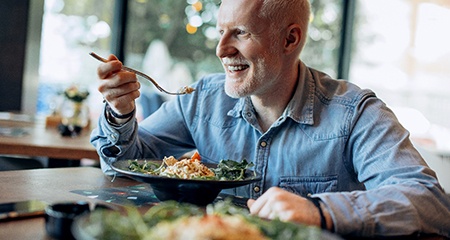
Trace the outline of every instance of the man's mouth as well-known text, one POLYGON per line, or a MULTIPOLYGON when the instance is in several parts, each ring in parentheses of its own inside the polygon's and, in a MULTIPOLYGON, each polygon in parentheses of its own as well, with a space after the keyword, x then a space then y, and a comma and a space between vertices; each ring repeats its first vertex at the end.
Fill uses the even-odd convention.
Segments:
POLYGON ((231 58, 225 57, 227 58, 222 58, 222 62, 225 68, 228 72, 237 72, 245 70, 249 68, 250 66, 244 59, 240 58, 231 58))
POLYGON ((226 66, 228 71, 232 72, 241 71, 246 69, 249 68, 249 65, 228 65, 226 66))

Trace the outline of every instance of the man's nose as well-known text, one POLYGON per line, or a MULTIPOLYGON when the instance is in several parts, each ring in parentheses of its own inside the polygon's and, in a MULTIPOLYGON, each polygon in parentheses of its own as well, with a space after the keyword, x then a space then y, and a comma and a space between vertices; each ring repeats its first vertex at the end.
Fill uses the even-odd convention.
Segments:
POLYGON ((229 36, 225 35, 223 35, 220 39, 217 45, 216 50, 216 56, 220 58, 228 57, 229 56, 234 55, 237 51, 236 47, 234 46, 233 41, 229 36))

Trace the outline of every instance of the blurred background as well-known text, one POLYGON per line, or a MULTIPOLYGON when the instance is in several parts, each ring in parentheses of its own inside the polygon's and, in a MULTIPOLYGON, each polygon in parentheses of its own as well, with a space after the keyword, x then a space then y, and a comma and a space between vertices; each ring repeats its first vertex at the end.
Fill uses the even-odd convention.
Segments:
MULTIPOLYGON (((144 71, 159 81, 163 87, 175 91, 180 87, 195 81, 205 74, 223 71, 215 52, 215 46, 218 40, 215 25, 219 0, 17 0, 0 2, 0 111, 15 111, 38 116, 45 116, 57 111, 63 90, 69 86, 75 84, 89 91, 89 108, 92 121, 96 121, 102 107, 101 98, 96 90, 97 83, 96 72, 98 62, 87 54, 92 51, 106 57, 113 52, 128 66, 144 71)), ((302 54, 303 61, 308 65, 323 71, 334 77, 354 82, 363 88, 370 88, 394 110, 403 124, 411 133, 414 141, 424 153, 435 168, 450 169, 450 0, 312 0, 312 14, 307 46, 302 54)), ((138 117, 142 119, 156 109, 167 96, 161 96, 153 87, 143 82, 142 96, 139 100, 138 117)))

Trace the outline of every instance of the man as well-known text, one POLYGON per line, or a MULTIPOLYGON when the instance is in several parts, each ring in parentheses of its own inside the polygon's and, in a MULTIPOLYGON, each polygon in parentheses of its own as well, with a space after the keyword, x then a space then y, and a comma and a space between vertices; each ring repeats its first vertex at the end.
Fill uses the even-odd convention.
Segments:
POLYGON ((100 82, 99 89, 107 102, 107 108, 91 138, 101 157, 103 170, 108 173, 109 163, 117 159, 156 158, 172 155, 177 157, 196 148, 200 152, 203 161, 217 163, 220 159, 249 160, 255 164, 254 170, 263 177, 260 182, 231 190, 232 194, 249 197, 248 205, 251 213, 266 218, 273 218, 320 226, 342 235, 365 236, 386 236, 431 233, 450 236, 450 202, 439 185, 434 172, 428 167, 410 142, 408 132, 400 125, 392 112, 370 90, 363 90, 345 81, 337 81, 318 71, 308 67, 298 58, 305 43, 310 12, 308 0, 223 0, 219 10, 217 28, 221 36, 216 52, 223 64, 225 73, 208 76, 193 84, 196 90, 193 94, 181 96, 164 104, 157 112, 138 124, 133 116, 135 100, 139 95, 139 84, 134 74, 121 70, 121 63, 113 56, 109 57, 110 62, 99 65, 98 72, 100 82))

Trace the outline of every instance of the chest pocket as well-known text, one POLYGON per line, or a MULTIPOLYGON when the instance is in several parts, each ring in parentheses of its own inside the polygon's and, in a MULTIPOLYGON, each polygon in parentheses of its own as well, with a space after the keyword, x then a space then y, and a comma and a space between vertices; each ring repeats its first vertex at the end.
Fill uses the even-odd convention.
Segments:
POLYGON ((313 176, 306 176, 304 177, 280 177, 279 187, 295 194, 305 197, 309 194, 313 194, 327 192, 337 192, 337 176, 327 176, 323 177, 313 176))

